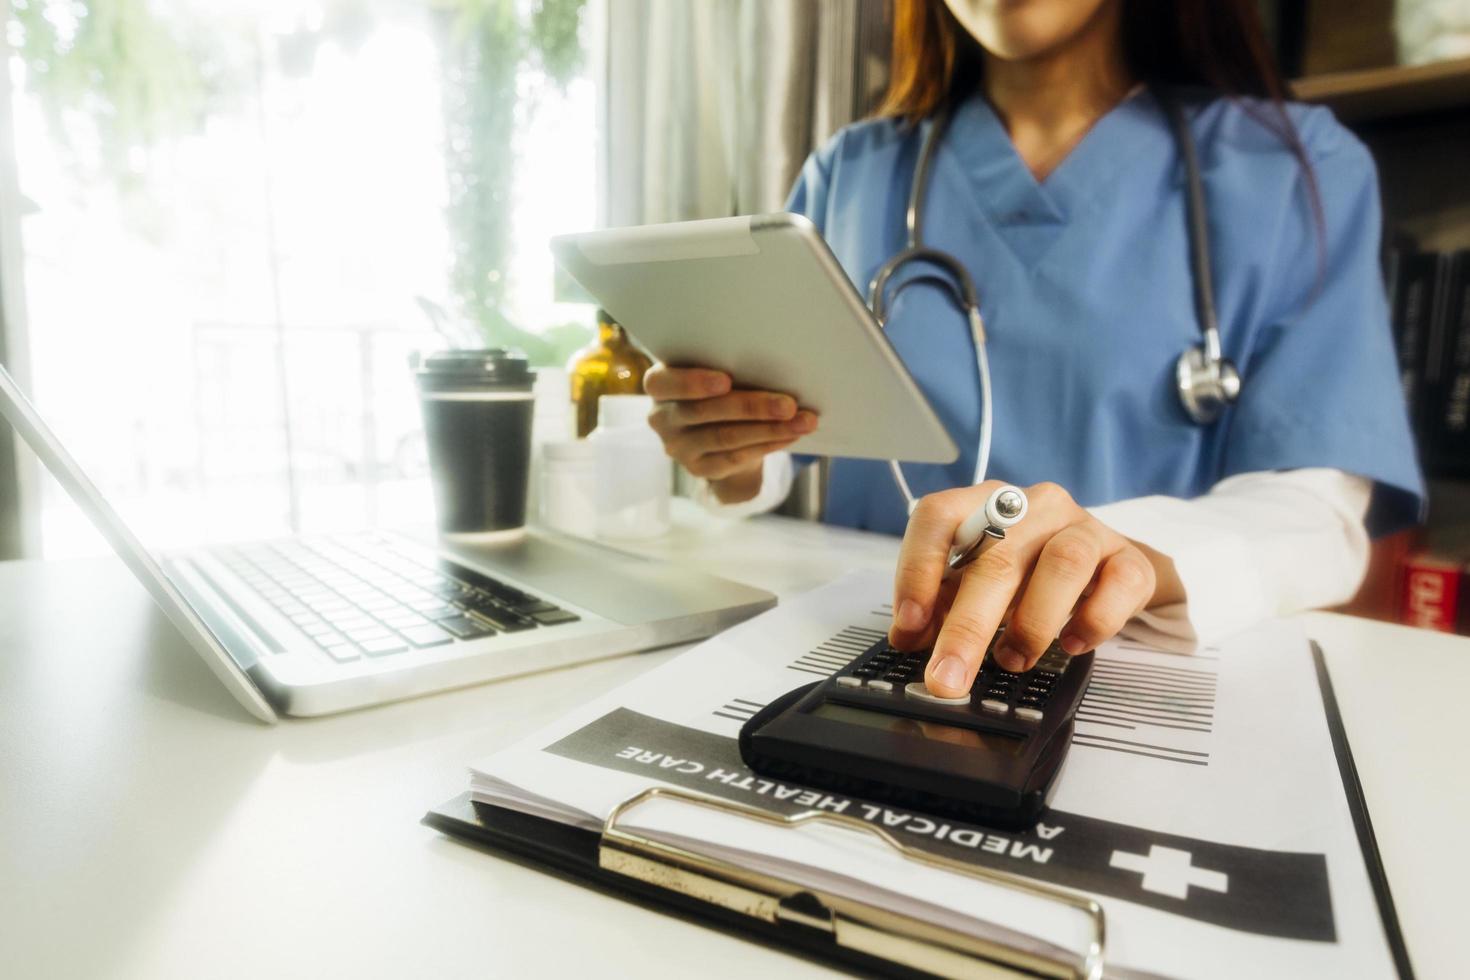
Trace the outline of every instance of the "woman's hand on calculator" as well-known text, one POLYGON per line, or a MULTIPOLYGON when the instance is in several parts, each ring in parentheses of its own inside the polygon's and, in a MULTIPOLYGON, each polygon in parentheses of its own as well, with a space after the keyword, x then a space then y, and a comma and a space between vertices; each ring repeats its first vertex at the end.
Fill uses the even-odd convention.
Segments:
POLYGON ((958 697, 968 692, 994 634, 1004 624, 1007 628, 993 655, 1004 670, 1029 671, 1056 638, 1069 655, 1083 652, 1114 636, 1133 615, 1150 606, 1183 601, 1183 590, 1170 559, 1126 538, 1096 519, 1056 484, 1044 483, 1028 488, 1029 513, 957 576, 943 577, 956 530, 1003 483, 993 481, 922 497, 908 522, 898 563, 891 642, 901 650, 934 646, 925 677, 929 690, 937 696, 958 697))
POLYGON ((694 368, 672 368, 658 363, 645 375, 644 389, 657 403, 648 421, 663 441, 666 452, 695 476, 707 479, 716 496, 724 503, 734 503, 753 498, 760 489, 763 459, 767 454, 790 446, 796 439, 817 429, 817 417, 813 412, 799 408, 794 398, 782 393, 733 389, 731 377, 723 372, 694 368))

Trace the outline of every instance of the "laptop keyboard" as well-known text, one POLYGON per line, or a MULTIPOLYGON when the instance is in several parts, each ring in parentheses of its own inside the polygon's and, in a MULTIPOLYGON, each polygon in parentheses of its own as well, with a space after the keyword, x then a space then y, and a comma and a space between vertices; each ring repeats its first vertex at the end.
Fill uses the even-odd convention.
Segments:
POLYGON ((504 633, 514 633, 577 621, 578 615, 489 577, 442 559, 421 559, 394 548, 375 535, 285 541, 212 550, 212 554, 337 662, 396 655, 504 633))

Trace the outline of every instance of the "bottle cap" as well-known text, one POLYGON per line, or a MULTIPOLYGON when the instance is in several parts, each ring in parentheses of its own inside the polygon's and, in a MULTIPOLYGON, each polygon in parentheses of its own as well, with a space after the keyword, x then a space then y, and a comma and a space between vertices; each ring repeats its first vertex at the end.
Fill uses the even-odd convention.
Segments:
POLYGON ((617 395, 605 394, 600 397, 598 403, 598 428, 623 429, 634 427, 646 427, 648 418, 654 406, 653 399, 647 395, 617 395))

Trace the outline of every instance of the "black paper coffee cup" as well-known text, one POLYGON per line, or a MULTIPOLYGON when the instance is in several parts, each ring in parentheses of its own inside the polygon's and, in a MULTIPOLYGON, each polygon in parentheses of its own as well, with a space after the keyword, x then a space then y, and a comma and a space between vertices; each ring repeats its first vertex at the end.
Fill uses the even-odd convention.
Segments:
POLYGON ((525 527, 532 431, 534 375, 523 356, 502 348, 474 350, 451 350, 430 355, 421 362, 416 373, 424 423, 438 527, 442 534, 458 536, 500 536, 525 527))

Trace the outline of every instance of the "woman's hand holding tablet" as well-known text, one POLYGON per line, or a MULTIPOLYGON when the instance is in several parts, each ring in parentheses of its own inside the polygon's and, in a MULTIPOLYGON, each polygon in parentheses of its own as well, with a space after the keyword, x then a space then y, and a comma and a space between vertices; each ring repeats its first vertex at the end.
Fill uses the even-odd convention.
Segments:
POLYGON ((689 387, 671 373, 664 388, 652 374, 645 390, 657 400, 690 404, 657 412, 658 425, 672 456, 720 482, 719 497, 734 502, 724 481, 771 451, 752 448, 760 444, 800 440, 800 452, 837 457, 949 464, 960 450, 814 225, 801 215, 778 213, 600 230, 554 238, 551 246, 559 264, 656 360, 678 372, 700 368, 723 374, 722 389, 689 387), (750 401, 781 395, 780 413, 750 401), (821 415, 820 428, 805 412, 821 415))
POLYGON ((658 363, 645 375, 645 390, 657 404, 648 421, 662 440, 668 454, 695 476, 707 479, 717 498, 724 503, 738 503, 754 497, 760 490, 763 458, 769 453, 789 447, 796 439, 817 430, 817 414, 798 407, 796 400, 787 394, 755 390, 735 390, 728 373, 697 368, 672 368, 658 363))

